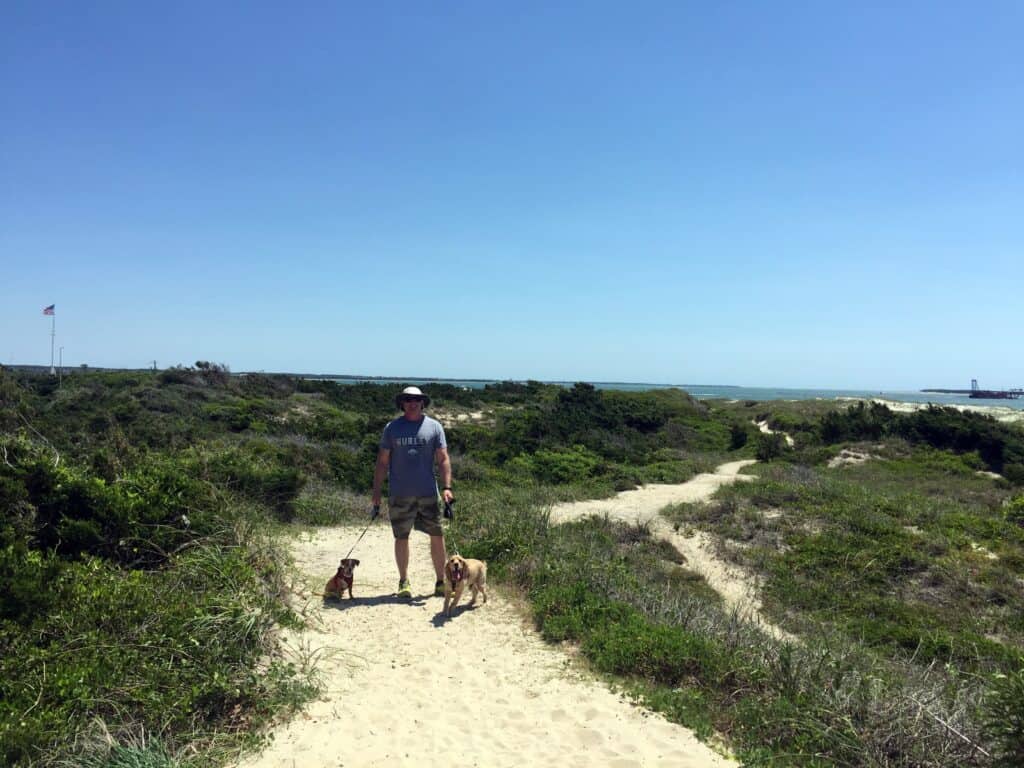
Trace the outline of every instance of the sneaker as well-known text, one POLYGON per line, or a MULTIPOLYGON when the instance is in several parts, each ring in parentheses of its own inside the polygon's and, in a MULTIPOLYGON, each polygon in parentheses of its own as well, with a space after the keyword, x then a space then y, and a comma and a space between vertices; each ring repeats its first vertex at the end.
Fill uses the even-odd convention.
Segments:
POLYGON ((397 596, 405 598, 411 598, 412 594, 411 585, 409 579, 400 579, 398 590, 397 596))
POLYGON ((443 580, 439 580, 435 582, 434 597, 441 597, 445 595, 445 588, 443 580))

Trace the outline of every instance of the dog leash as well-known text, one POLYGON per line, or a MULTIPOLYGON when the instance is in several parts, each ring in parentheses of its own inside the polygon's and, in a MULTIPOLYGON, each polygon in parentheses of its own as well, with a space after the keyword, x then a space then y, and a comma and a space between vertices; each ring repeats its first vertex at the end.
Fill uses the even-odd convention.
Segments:
POLYGON ((352 552, 362 539, 369 528, 375 521, 379 515, 380 511, 379 505, 374 505, 372 509, 371 517, 370 521, 364 529, 345 557, 346 559, 349 558, 352 552))
POLYGON ((455 500, 453 498, 452 501, 444 503, 443 517, 448 523, 445 529, 445 534, 446 540, 451 542, 453 546, 452 554, 459 554, 459 549, 456 544, 452 529, 454 521, 454 516, 453 505, 455 500))

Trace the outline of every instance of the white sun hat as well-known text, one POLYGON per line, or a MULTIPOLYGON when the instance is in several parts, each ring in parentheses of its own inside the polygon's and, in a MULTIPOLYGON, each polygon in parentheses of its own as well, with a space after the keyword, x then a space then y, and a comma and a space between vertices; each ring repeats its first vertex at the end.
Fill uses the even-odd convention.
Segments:
POLYGON ((422 399, 424 408, 428 407, 431 401, 429 397, 425 394, 416 386, 410 386, 405 388, 402 392, 395 397, 395 404, 397 409, 402 410, 402 399, 414 397, 422 399))

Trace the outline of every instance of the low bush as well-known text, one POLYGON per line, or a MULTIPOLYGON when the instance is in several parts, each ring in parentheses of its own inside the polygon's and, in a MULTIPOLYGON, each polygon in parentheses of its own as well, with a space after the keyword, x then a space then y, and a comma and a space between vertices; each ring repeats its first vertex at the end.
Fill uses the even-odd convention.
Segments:
POLYGON ((124 570, 113 563, 91 556, 72 562, 60 560, 50 553, 25 552, 16 569, 23 579, 36 578, 41 605, 0 622, 0 763, 14 766, 47 761, 74 748, 74 736, 96 717, 114 725, 143 723, 175 744, 210 729, 242 731, 264 720, 281 706, 297 704, 311 690, 295 668, 275 661, 265 673, 257 673, 257 662, 266 653, 275 624, 295 621, 280 609, 277 592, 267 590, 268 584, 281 584, 282 570, 271 549, 254 541, 251 533, 239 527, 196 542, 157 571, 124 570))
POLYGON ((734 451, 743 447, 748 443, 750 435, 750 430, 745 423, 733 423, 730 427, 730 436, 729 449, 734 451))
POLYGON ((758 460, 763 461, 771 461, 782 456, 785 449, 784 435, 777 432, 771 433, 759 433, 755 440, 755 455, 758 460))
POLYGON ((210 486, 196 479, 175 463, 158 458, 132 470, 112 483, 68 463, 56 464, 51 453, 21 438, 0 440, 0 448, 8 458, 0 466, 0 495, 15 513, 0 524, 4 539, 27 538, 35 549, 50 551, 66 559, 92 554, 133 568, 160 564, 169 554, 193 539, 208 533, 217 522, 215 494, 210 486))
POLYGON ((1024 764, 1024 658, 1020 658, 1016 669, 994 675, 992 686, 984 702, 983 712, 985 733, 991 738, 996 749, 995 765, 1007 768, 1016 768, 1024 764))
POLYGON ((1024 527, 1024 494, 1007 501, 1004 507, 1004 516, 1007 522, 1019 526, 1024 527))
POLYGON ((288 465, 292 462, 285 452, 274 450, 268 455, 261 455, 252 450, 244 451, 238 448, 233 448, 210 453, 198 452, 190 462, 203 480, 267 505, 274 510, 282 521, 291 520, 293 512, 293 503, 307 480, 306 475, 297 467, 288 465))
POLYGON ((293 503, 293 522, 303 524, 326 526, 366 521, 370 503, 369 495, 354 493, 334 483, 317 480, 307 483, 293 503))
POLYGON ((602 459, 580 444, 567 449, 561 450, 539 450, 531 455, 521 455, 510 463, 510 467, 527 475, 531 475, 542 482, 555 483, 568 483, 584 481, 596 474, 602 459))

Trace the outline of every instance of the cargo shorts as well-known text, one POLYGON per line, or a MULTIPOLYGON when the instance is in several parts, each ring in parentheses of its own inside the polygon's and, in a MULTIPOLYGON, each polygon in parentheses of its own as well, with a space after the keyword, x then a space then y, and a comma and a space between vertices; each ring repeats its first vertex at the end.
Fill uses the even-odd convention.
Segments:
POLYGON ((395 539, 408 539, 413 528, 432 536, 442 536, 443 532, 440 521, 440 512, 437 497, 404 496, 389 498, 389 517, 395 539))

